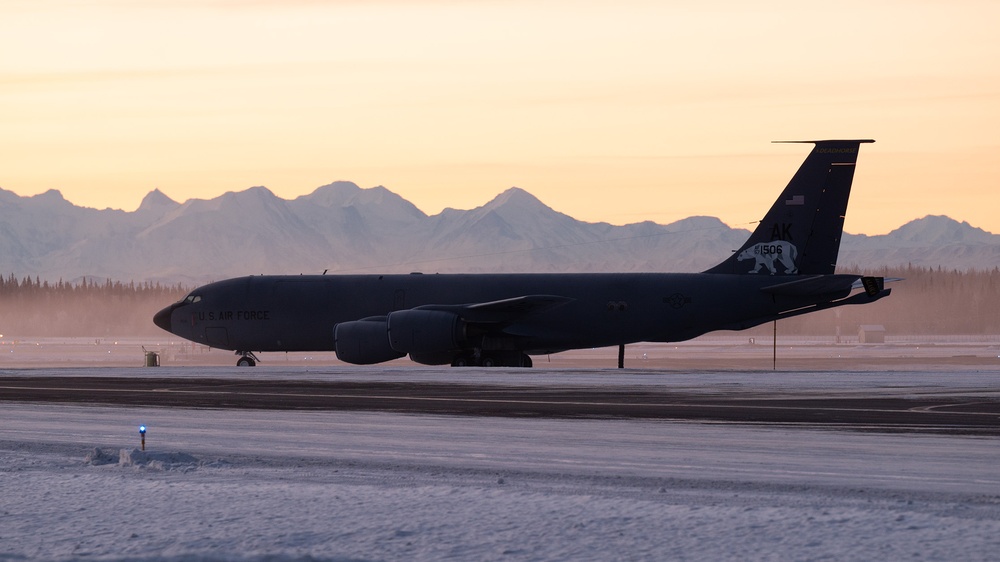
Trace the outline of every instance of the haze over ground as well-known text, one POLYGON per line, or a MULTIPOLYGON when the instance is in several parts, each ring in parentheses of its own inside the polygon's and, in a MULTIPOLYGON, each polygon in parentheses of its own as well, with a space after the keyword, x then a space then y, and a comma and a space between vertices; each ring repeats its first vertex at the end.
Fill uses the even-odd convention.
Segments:
POLYGON ((511 186, 522 187, 576 219, 621 224, 650 220, 665 224, 693 215, 715 215, 732 227, 746 228, 788 180, 808 147, 768 144, 768 140, 871 137, 879 142, 862 148, 846 230, 878 235, 925 214, 945 214, 1000 233, 998 209, 1000 98, 1000 43, 994 38, 1000 5, 983 0, 959 3, 846 1, 833 5, 771 0, 749 4, 727 0, 688 4, 628 0, 623 2, 291 2, 147 2, 45 0, 0 6, 0 50, 18 55, 0 58, 0 186, 24 196, 59 188, 76 205, 132 210, 156 186, 178 202, 263 185, 289 200, 340 178, 367 187, 384 184, 431 215, 446 207, 470 209, 511 186))

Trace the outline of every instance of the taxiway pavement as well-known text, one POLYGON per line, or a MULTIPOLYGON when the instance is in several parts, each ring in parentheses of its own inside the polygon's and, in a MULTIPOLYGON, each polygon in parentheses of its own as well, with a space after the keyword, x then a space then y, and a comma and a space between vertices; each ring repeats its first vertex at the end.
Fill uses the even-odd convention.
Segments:
MULTIPOLYGON (((537 380, 514 376, 509 384, 500 375, 477 381, 455 377, 415 376, 413 381, 399 376, 366 380, 363 375, 346 378, 339 370, 327 375, 296 370, 247 371, 199 369, 201 376, 162 376, 125 376, 124 369, 112 376, 99 374, 104 370, 69 369, 38 372, 0 372, 0 402, 65 403, 188 408, 338 411, 379 411, 414 414, 554 418, 649 419, 750 424, 778 424, 843 429, 1000 436, 1000 389, 995 372, 959 387, 923 385, 905 372, 896 375, 901 384, 873 381, 868 389, 822 384, 796 384, 811 374, 766 374, 771 384, 726 384, 709 375, 705 387, 677 384, 676 376, 643 374, 640 385, 630 378, 596 378, 593 372, 562 371, 537 380), (776 378, 789 384, 773 383, 776 378)), ((838 373, 813 373, 817 379, 836 378, 838 373)))

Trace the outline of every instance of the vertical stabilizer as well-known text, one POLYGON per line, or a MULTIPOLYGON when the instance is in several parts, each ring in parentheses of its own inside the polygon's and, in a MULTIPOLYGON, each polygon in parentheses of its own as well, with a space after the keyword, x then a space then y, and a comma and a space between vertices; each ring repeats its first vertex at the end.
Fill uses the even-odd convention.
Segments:
POLYGON ((705 272, 716 273, 772 275, 809 275, 834 273, 843 231, 843 226, 860 144, 874 142, 874 140, 782 141, 811 143, 815 146, 756 229, 742 247, 726 260, 705 272))

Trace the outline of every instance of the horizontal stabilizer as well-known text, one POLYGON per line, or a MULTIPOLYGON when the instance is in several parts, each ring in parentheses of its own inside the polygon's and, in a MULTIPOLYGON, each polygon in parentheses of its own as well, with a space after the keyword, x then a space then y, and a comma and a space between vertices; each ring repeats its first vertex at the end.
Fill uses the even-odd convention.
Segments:
MULTIPOLYGON (((721 328, 728 330, 741 330, 768 322, 789 318, 841 306, 867 304, 885 298, 891 294, 891 289, 884 289, 873 295, 863 292, 859 292, 844 298, 807 306, 771 315, 760 316, 749 321, 744 321, 728 325, 721 328)), ((781 293, 789 295, 791 293, 781 293)))
POLYGON ((763 287, 760 291, 771 294, 786 296, 812 296, 839 293, 851 290, 859 279, 859 275, 841 274, 814 276, 794 281, 763 287))
POLYGON ((899 278, 886 279, 882 277, 862 276, 847 274, 836 274, 832 275, 815 276, 804 279, 783 283, 762 288, 761 291, 770 294, 786 296, 816 296, 843 292, 855 289, 863 289, 868 296, 872 297, 882 292, 885 288, 885 283, 900 280, 899 278))

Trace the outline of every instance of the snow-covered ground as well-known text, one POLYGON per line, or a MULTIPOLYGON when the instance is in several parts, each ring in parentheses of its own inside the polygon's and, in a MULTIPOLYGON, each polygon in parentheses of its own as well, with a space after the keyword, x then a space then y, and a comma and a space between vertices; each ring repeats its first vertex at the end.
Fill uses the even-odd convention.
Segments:
MULTIPOLYGON (((0 410, 0 560, 461 560, 815 560, 995 560, 1000 552, 1000 440, 990 438, 827 431, 764 426, 647 421, 478 418, 347 412, 302 412, 125 408, 2 403, 0 410), (139 451, 139 424, 147 425, 146 452, 139 451)), ((669 384, 697 386, 699 381, 714 392, 741 385, 761 389, 795 386, 861 393, 900 384, 914 389, 952 387, 962 393, 1000 387, 1000 372, 937 373, 821 373, 661 375, 669 384)), ((654 374, 598 372, 570 378, 572 384, 653 384, 654 374)), ((568 374, 535 372, 520 382, 567 380, 568 374)), ((455 375, 453 371, 407 371, 424 380, 455 375)), ((296 377, 346 376, 303 370, 296 377)), ((392 379, 407 376, 401 371, 380 375, 392 379)), ((125 376, 152 371, 116 370, 125 376)), ((511 376, 496 372, 482 379, 511 376)))

